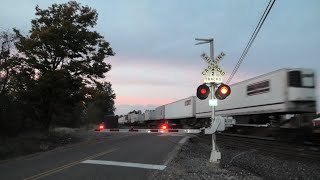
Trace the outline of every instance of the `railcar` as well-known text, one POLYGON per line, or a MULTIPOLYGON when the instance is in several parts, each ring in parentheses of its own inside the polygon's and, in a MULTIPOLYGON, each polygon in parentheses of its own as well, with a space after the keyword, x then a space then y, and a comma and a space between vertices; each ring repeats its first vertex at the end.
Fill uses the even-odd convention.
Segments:
MULTIPOLYGON (((300 69, 281 69, 240 82, 230 85, 232 92, 225 100, 218 100, 218 105, 215 109, 216 115, 227 117, 231 117, 235 119, 237 124, 265 124, 277 119, 280 115, 291 114, 316 113, 315 76, 314 70, 298 68, 300 69)), ((155 126, 161 123, 171 123, 177 126, 185 125, 197 127, 202 126, 207 126, 211 115, 211 108, 209 105, 209 96, 206 100, 201 100, 194 96, 193 96, 158 107, 153 111, 148 111, 148 114, 153 113, 155 114, 149 116, 155 119, 146 119, 146 123, 155 126)))

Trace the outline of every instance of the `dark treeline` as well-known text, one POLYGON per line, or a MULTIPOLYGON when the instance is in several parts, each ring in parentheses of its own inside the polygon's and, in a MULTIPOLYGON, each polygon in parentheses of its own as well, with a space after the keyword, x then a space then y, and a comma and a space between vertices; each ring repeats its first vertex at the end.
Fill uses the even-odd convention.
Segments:
POLYGON ((104 62, 106 58, 115 54, 109 44, 104 37, 94 30, 97 22, 98 14, 95 10, 87 6, 83 6, 75 2, 71 1, 64 4, 54 4, 46 9, 35 8, 36 12, 36 18, 31 21, 31 30, 26 34, 22 33, 17 29, 0 32, 0 131, 1 135, 15 135, 21 132, 36 130, 46 131, 53 126, 79 127, 91 123, 96 123, 105 115, 114 114, 114 102, 115 96, 110 83, 104 81, 105 75, 111 68, 111 65, 104 62))

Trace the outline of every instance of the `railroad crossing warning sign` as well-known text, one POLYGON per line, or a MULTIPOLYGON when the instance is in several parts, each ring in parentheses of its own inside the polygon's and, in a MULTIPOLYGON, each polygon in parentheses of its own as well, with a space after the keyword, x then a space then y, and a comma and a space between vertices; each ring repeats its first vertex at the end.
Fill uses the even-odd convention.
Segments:
POLYGON ((210 75, 208 76, 204 76, 204 82, 207 83, 214 82, 221 83, 222 81, 222 76, 218 76, 210 75))
POLYGON ((213 60, 206 54, 205 53, 201 54, 201 58, 203 59, 209 64, 207 68, 202 71, 202 75, 204 76, 204 82, 207 83, 214 82, 218 82, 218 83, 222 82, 222 78, 225 74, 224 70, 217 64, 224 58, 225 54, 225 53, 222 52, 213 60))

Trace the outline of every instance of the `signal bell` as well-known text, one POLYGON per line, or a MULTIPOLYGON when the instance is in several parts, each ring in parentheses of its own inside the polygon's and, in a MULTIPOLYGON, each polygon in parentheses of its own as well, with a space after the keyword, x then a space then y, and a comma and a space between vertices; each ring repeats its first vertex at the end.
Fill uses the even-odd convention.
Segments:
POLYGON ((203 100, 207 98, 210 93, 210 89, 207 85, 203 84, 199 86, 198 85, 197 92, 197 97, 201 100, 203 100))
POLYGON ((220 100, 222 100, 229 96, 231 92, 231 88, 227 85, 222 83, 217 89, 215 93, 216 98, 220 100))

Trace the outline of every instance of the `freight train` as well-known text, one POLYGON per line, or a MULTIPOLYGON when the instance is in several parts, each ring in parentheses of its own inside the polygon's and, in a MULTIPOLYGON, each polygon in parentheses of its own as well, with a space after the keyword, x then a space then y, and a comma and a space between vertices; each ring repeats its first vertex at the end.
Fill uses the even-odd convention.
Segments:
MULTIPOLYGON (((314 70, 298 68, 300 69, 282 69, 230 85, 232 92, 225 100, 218 100, 218 105, 215 109, 216 115, 227 117, 231 117, 235 119, 237 124, 270 124, 280 120, 283 115, 293 114, 316 113, 315 76, 314 70)), ((173 127, 192 127, 196 128, 201 127, 206 127, 210 125, 211 109, 209 105, 209 98, 201 100, 194 96, 190 97, 157 107, 155 110, 146 110, 144 114, 144 124, 149 127, 155 127, 159 126, 163 123, 167 123, 173 127)))

